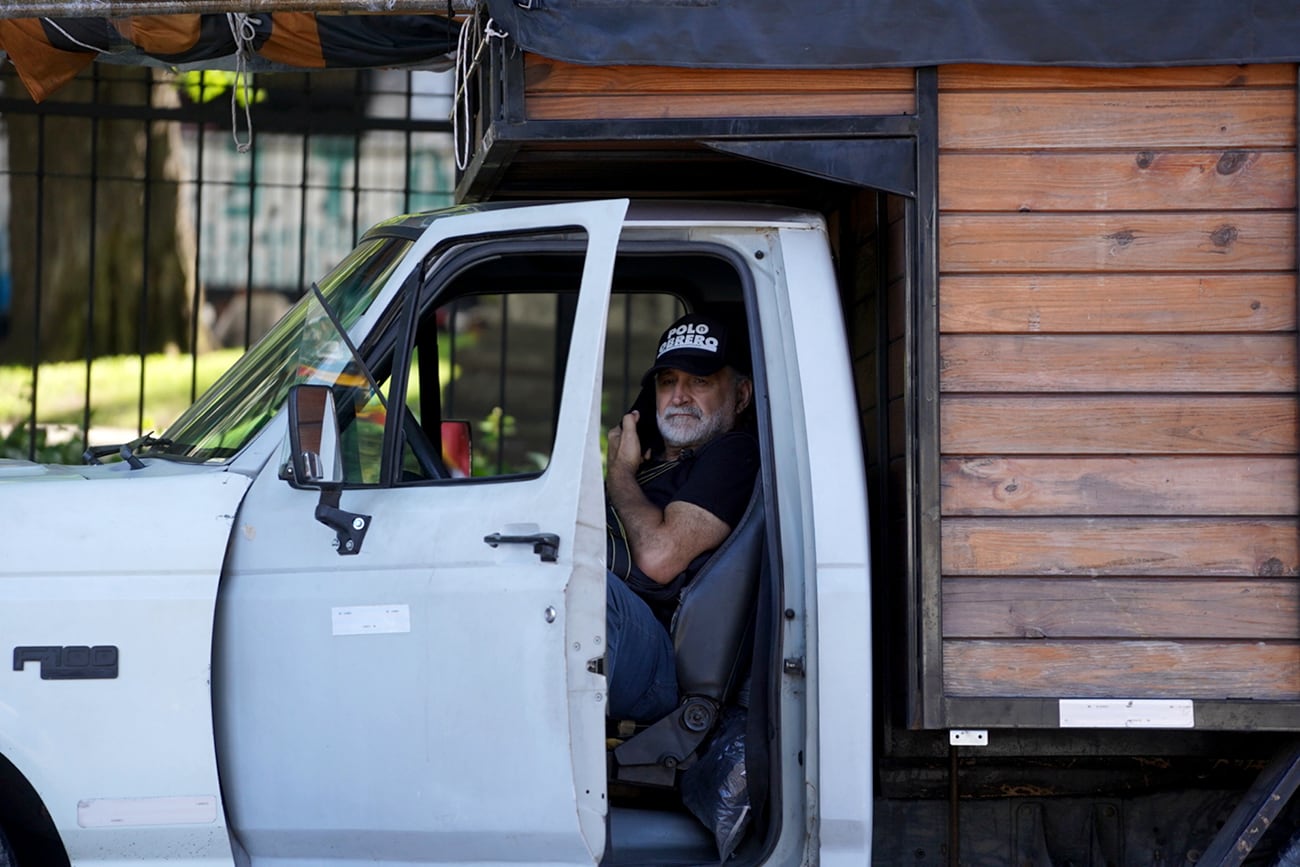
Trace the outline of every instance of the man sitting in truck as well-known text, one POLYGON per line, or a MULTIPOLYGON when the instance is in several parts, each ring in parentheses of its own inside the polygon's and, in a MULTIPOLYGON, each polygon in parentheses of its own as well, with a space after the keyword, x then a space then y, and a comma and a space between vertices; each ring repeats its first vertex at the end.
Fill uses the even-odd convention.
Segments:
POLYGON ((678 700, 674 652, 668 629, 679 594, 712 552, 724 542, 743 514, 750 499, 759 464, 758 442, 744 422, 751 413, 753 390, 747 351, 719 319, 691 313, 675 321, 662 335, 654 363, 642 379, 642 398, 608 435, 607 495, 608 547, 606 675, 609 683, 609 716, 650 723, 674 710, 678 700), (642 412, 651 412, 651 396, 656 425, 638 425, 642 412))

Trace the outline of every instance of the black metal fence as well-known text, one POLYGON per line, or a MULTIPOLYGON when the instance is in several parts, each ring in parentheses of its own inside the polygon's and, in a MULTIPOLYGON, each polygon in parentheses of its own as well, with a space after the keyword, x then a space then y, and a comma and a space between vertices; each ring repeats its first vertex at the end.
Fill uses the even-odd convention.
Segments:
POLYGON ((345 254, 365 227, 391 215, 451 203, 454 186, 449 75, 428 72, 374 71, 255 74, 245 89, 227 72, 188 73, 97 64, 42 104, 32 103, 10 65, 0 69, 0 441, 0 457, 61 460, 89 445, 125 439, 164 426, 284 311, 313 280, 345 254), (50 445, 60 439, 69 443, 61 453, 50 445))

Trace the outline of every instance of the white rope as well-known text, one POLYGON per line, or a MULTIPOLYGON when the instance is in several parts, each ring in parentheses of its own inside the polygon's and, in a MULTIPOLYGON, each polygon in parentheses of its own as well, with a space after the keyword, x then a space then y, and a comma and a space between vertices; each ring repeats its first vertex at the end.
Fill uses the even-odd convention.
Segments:
POLYGON ((457 169, 462 172, 467 167, 472 146, 469 136, 470 124, 470 110, 468 92, 470 77, 478 66, 481 54, 492 38, 506 39, 510 33, 495 28, 493 19, 488 18, 481 38, 475 38, 476 16, 471 15, 464 20, 458 37, 452 112, 453 140, 457 169), (475 43, 472 53, 470 49, 471 42, 475 43))
POLYGON ((470 70, 468 45, 473 26, 474 16, 468 16, 463 22, 458 36, 454 78, 454 88, 452 112, 453 132, 453 142, 457 169, 462 172, 467 166, 469 153, 468 132, 465 135, 466 141, 462 145, 461 120, 462 112, 465 118, 464 125, 467 131, 469 124, 469 107, 467 98, 462 98, 465 93, 470 70))
POLYGON ((235 84, 231 89, 232 136, 237 150, 241 153, 246 153, 250 150, 253 140, 253 128, 251 116, 251 89, 249 85, 248 61, 257 32, 256 28, 262 22, 258 19, 243 13, 227 13, 227 17, 236 48, 235 84), (237 115, 238 94, 242 88, 247 140, 242 142, 239 137, 237 115))

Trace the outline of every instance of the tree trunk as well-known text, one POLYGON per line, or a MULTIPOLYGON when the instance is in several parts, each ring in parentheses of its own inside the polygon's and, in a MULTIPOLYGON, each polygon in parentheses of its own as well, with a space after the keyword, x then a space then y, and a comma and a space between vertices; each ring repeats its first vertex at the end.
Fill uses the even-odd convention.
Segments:
MULTIPOLYGON (((12 113, 7 114, 10 168, 10 237, 13 281, 12 324, 8 338, 0 341, 0 361, 30 363, 35 357, 47 361, 191 348, 191 317, 195 314, 193 222, 186 213, 179 163, 179 124, 126 119, 12 113)), ((101 64, 59 92, 59 102, 126 106, 175 105, 176 93, 168 84, 155 84, 152 69, 101 64)))

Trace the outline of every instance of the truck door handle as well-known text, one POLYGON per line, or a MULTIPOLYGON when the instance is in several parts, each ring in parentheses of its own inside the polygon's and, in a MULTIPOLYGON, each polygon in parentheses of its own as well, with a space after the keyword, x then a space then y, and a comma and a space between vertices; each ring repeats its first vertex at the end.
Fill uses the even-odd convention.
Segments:
POLYGON ((504 535, 500 533, 494 533, 484 537, 484 542, 495 548, 502 544, 532 544, 534 553, 538 555, 543 562, 556 562, 558 554, 559 535, 551 533, 541 533, 526 535, 504 535))

